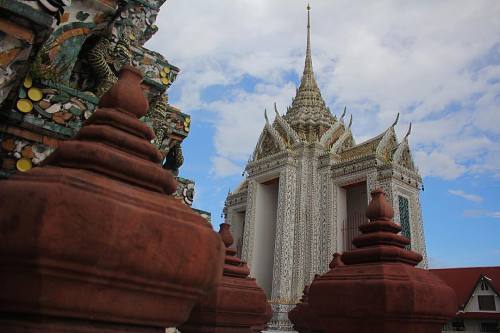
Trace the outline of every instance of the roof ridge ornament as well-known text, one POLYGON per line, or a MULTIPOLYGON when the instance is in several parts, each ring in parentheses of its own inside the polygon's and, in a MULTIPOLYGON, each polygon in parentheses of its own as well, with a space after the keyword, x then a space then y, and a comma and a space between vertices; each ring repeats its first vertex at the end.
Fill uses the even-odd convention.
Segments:
POLYGON ((400 114, 398 111, 396 118, 394 122, 391 126, 392 127, 394 127, 398 124, 400 116, 400 114))
POLYGON ((409 136, 411 134, 412 128, 412 123, 410 122, 408 130, 404 138, 405 141, 409 136))
POLYGON ((340 122, 343 122, 344 118, 346 114, 346 106, 345 106, 342 114, 340 120, 340 122))
POLYGON ((280 117, 280 115, 277 108, 277 104, 278 103, 274 102, 274 107, 276 115, 279 115, 280 117))
POLYGON ((291 142, 295 144, 296 143, 300 142, 300 138, 296 131, 290 126, 288 122, 284 120, 282 116, 280 114, 277 108, 277 104, 278 103, 274 102, 274 106, 276 117, 275 119, 278 124, 283 128, 286 133, 287 136, 291 142))

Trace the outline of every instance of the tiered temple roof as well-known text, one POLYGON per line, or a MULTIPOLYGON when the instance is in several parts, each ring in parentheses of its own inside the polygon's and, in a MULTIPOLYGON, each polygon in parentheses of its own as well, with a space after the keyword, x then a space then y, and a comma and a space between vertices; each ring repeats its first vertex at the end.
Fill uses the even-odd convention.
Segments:
POLYGON ((274 122, 270 124, 266 111, 265 116, 266 123, 253 154, 252 161, 256 161, 274 154, 291 148, 297 143, 318 143, 328 152, 335 156, 338 162, 345 162, 363 158, 369 155, 376 156, 379 161, 386 163, 396 162, 410 169, 414 169, 414 164, 412 160, 407 139, 410 131, 400 143, 397 139, 394 128, 399 118, 399 114, 395 122, 380 134, 360 144, 356 144, 351 130, 352 122, 352 114, 347 125, 344 121, 346 114, 346 107, 339 119, 331 113, 322 96, 314 75, 311 47, 311 30, 310 9, 308 5, 307 42, 304 70, 300 85, 291 105, 284 116, 280 115, 275 104, 276 116, 274 122))
POLYGON ((284 117, 295 131, 299 134, 301 138, 310 141, 318 140, 336 120, 327 107, 322 97, 315 78, 312 63, 311 47, 310 24, 310 8, 308 5, 307 45, 306 52, 305 65, 301 82, 291 106, 284 117))

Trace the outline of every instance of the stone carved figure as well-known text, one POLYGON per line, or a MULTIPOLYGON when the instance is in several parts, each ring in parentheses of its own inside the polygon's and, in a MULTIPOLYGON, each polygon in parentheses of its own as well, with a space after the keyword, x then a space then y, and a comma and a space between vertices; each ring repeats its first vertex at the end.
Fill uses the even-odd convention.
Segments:
POLYGON ((95 89, 96 95, 99 97, 103 96, 114 84, 117 80, 117 73, 123 65, 131 63, 132 55, 130 51, 130 44, 127 39, 119 40, 114 47, 110 38, 108 37, 101 37, 96 43, 94 47, 88 52, 88 61, 94 72, 97 76, 99 80, 95 89))
POLYGON ((179 172, 179 169, 182 165, 184 161, 182 150, 180 143, 176 143, 168 152, 165 159, 163 163, 163 168, 169 170, 171 170, 173 174, 177 176, 179 172))
POLYGON ((155 133, 156 137, 153 142, 162 151, 169 151, 169 140, 167 139, 170 134, 170 120, 167 113, 168 98, 166 94, 161 94, 154 99, 150 108, 147 115, 152 121, 152 126, 155 133))

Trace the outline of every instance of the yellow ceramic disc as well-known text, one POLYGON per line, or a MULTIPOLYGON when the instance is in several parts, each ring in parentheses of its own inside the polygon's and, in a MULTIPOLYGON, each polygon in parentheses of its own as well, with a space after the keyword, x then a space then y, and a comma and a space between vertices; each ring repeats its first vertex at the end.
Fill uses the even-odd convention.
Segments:
POLYGON ((162 71, 166 73, 169 73, 170 72, 170 68, 168 67, 164 67, 162 71))
POLYGON ((135 35, 131 33, 130 35, 129 33, 129 39, 133 41, 136 39, 135 35))
POLYGON ((185 120, 185 122, 189 124, 191 121, 190 117, 187 117, 185 120))
POLYGON ((31 76, 28 76, 24 79, 23 86, 27 89, 31 88, 32 84, 32 80, 31 76))
POLYGON ((32 111, 33 107, 33 106, 32 102, 28 99, 19 99, 16 105, 18 110, 24 113, 28 113, 32 111))
POLYGON ((166 78, 161 78, 161 82, 166 85, 170 83, 168 82, 170 82, 168 78, 164 77, 166 78))
POLYGON ((33 101, 39 101, 43 98, 43 94, 41 90, 35 87, 33 87, 28 90, 28 97, 33 101))
POLYGON ((162 72, 161 70, 160 75, 163 79, 164 78, 167 76, 167 72, 166 74, 163 70, 162 72))
POLYGON ((32 163, 30 159, 26 158, 22 158, 18 160, 16 164, 17 169, 22 172, 25 172, 31 169, 32 167, 32 163))
POLYGON ((187 126, 184 127, 185 132, 189 132, 190 128, 187 126))

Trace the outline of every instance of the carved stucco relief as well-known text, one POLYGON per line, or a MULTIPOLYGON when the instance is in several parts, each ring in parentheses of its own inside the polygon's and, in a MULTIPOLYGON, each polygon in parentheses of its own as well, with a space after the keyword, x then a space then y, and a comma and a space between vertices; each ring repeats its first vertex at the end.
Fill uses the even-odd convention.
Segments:
POLYGON ((320 212, 320 184, 319 179, 320 175, 318 171, 319 163, 319 155, 320 151, 314 149, 312 153, 313 156, 311 172, 312 176, 310 196, 311 204, 311 214, 312 238, 309 242, 311 245, 311 266, 308 279, 307 284, 311 282, 315 274, 319 273, 321 269, 321 235, 320 212))
POLYGON ((330 256, 336 249, 336 241, 331 240, 336 238, 336 226, 337 222, 332 212, 333 205, 336 205, 336 198, 333 194, 333 183, 331 180, 330 166, 328 163, 327 166, 322 168, 319 173, 319 210, 318 214, 319 218, 320 237, 320 243, 319 266, 318 273, 322 274, 328 270, 329 260, 330 256))
POLYGON ((279 192, 275 248, 273 271, 272 300, 279 302, 290 300, 292 296, 291 293, 292 269, 294 265, 293 239, 295 231, 293 218, 295 209, 294 205, 295 199, 295 193, 294 188, 296 181, 296 174, 293 166, 289 166, 280 173, 279 184, 279 192))
POLYGON ((251 270, 252 256, 253 258, 254 230, 255 206, 256 196, 257 184, 255 180, 248 180, 247 205, 247 209, 245 215, 245 224, 243 246, 242 255, 242 259, 246 262, 251 270))

